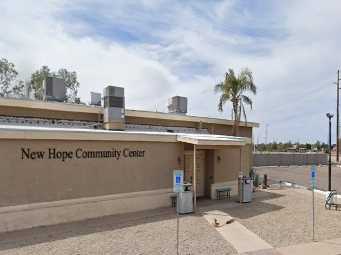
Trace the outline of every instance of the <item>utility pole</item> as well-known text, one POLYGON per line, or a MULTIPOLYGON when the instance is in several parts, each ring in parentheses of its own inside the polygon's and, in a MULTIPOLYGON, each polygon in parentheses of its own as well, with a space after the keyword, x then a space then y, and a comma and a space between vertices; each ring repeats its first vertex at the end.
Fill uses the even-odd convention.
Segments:
POLYGON ((336 125, 336 159, 338 163, 339 161, 339 94, 340 88, 339 83, 340 79, 339 74, 339 69, 337 72, 337 83, 336 81, 337 89, 337 106, 336 113, 337 111, 336 122, 337 122, 336 125))

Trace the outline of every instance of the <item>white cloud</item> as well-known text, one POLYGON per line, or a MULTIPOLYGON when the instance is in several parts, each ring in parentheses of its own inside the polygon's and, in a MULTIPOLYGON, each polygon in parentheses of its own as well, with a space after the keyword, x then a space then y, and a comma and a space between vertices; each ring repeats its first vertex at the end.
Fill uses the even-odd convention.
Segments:
POLYGON ((87 102, 89 92, 93 90, 101 92, 104 86, 110 84, 126 87, 127 106, 132 108, 165 110, 166 99, 175 94, 188 96, 190 113, 198 115, 217 116, 225 117, 230 115, 230 109, 226 106, 226 112, 218 113, 216 109, 218 95, 213 94, 213 85, 222 78, 227 68, 239 69, 246 66, 252 69, 260 92, 255 98, 254 111, 249 113, 249 120, 259 121, 264 126, 257 131, 256 136, 263 140, 265 123, 269 123, 269 139, 299 141, 327 140, 325 112, 335 110, 335 88, 333 84, 341 55, 339 48, 341 37, 338 30, 341 20, 340 13, 341 5, 335 0, 324 4, 320 1, 292 1, 269 3, 254 1, 247 6, 238 1, 218 1, 212 2, 184 1, 115 1, 111 3, 107 1, 43 1, 38 4, 34 1, 4 1, 0 2, 0 9, 4 11, 0 17, 0 24, 7 29, 0 36, 0 56, 5 57, 17 64, 18 69, 23 77, 28 78, 31 72, 46 64, 53 69, 63 67, 77 71, 81 85, 80 96, 87 102), (123 30, 122 36, 130 36, 134 39, 117 38, 123 30))

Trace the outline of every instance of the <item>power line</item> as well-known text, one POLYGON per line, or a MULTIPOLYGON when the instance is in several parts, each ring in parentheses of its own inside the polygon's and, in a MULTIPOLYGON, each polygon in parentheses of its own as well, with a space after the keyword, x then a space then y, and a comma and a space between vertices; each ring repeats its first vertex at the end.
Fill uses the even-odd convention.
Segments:
POLYGON ((339 70, 337 70, 337 79, 336 83, 337 87, 337 106, 336 113, 337 111, 336 122, 337 122, 336 129, 336 158, 338 163, 339 161, 339 94, 340 88, 339 83, 340 79, 339 74, 339 70))

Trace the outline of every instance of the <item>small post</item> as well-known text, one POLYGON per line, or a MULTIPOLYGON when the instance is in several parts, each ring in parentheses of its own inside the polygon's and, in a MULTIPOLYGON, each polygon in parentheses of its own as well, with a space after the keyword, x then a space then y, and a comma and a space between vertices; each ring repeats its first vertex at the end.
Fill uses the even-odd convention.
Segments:
POLYGON ((267 174, 264 174, 263 183, 263 189, 267 189, 268 185, 268 178, 267 174))
POLYGON ((196 180, 196 170, 197 172, 196 165, 196 146, 194 143, 193 152, 193 208, 195 213, 196 211, 197 202, 196 199, 197 201, 196 188, 197 188, 196 185, 197 181, 196 180))
POLYGON ((311 170, 311 181, 312 199, 312 213, 313 233, 313 241, 317 241, 315 237, 315 194, 314 196, 315 192, 314 191, 316 187, 317 182, 316 177, 317 179, 317 170, 315 165, 312 165, 311 170))
POLYGON ((313 205, 312 206, 313 222, 313 241, 316 241, 315 236, 315 205, 314 190, 314 186, 312 189, 312 201, 313 205))
POLYGON ((340 78, 339 74, 339 70, 337 70, 337 83, 336 81, 337 87, 337 116, 336 133, 336 147, 337 145, 336 152, 337 150, 336 159, 338 163, 339 161, 339 92, 340 88, 339 84, 340 78))
POLYGON ((176 212, 177 220, 177 255, 179 255, 179 226, 180 228, 179 223, 179 214, 180 213, 176 212))

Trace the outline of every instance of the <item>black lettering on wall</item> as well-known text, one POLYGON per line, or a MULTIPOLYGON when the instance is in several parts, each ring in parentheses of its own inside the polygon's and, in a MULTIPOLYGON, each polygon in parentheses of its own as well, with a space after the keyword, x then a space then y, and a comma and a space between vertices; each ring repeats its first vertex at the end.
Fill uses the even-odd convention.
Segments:
POLYGON ((30 153, 30 149, 27 149, 21 148, 22 155, 21 158, 24 159, 29 159, 30 157, 29 158, 30 153))
POLYGON ((140 158, 145 156, 145 150, 124 148, 123 150, 119 149, 113 148, 109 150, 87 150, 80 148, 73 150, 66 151, 64 150, 59 150, 55 148, 49 148, 45 151, 33 151, 29 148, 21 148, 21 159, 24 160, 28 159, 30 160, 41 159, 45 159, 45 153, 46 155, 46 159, 59 160, 63 162, 68 160, 79 159, 108 159, 112 158, 118 160, 122 158, 140 158))
POLYGON ((23 160, 26 159, 33 159, 31 160, 40 159, 44 159, 45 152, 43 151, 31 151, 28 147, 27 149, 21 148, 21 157, 23 160))

